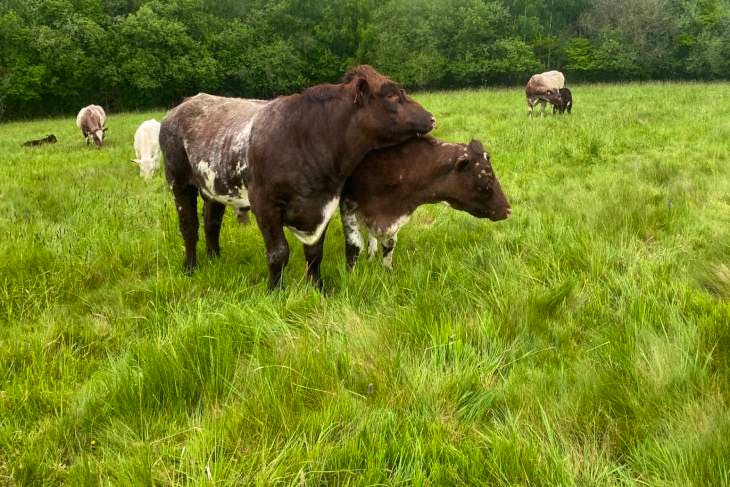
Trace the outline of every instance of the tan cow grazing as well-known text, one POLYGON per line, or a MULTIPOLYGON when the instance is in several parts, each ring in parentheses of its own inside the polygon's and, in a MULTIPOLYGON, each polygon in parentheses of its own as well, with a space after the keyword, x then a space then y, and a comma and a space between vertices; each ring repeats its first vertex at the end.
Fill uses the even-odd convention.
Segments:
POLYGON ((97 105, 90 105, 81 109, 77 116, 76 123, 77 127, 81 130, 88 146, 93 139, 98 149, 102 147, 104 135, 107 129, 105 126, 106 116, 102 107, 97 105))
POLYGON ((528 114, 532 118, 533 108, 536 103, 541 103, 541 115, 545 116, 545 106, 548 101, 554 105, 561 103, 560 89, 565 87, 565 79, 563 73, 554 70, 538 74, 532 76, 528 82, 526 88, 526 92, 528 107, 528 114))
POLYGON ((159 161, 161 152, 159 142, 160 122, 154 119, 150 119, 142 123, 135 132, 134 141, 134 146, 136 158, 131 161, 139 166, 140 176, 147 180, 151 178, 160 165, 159 161))

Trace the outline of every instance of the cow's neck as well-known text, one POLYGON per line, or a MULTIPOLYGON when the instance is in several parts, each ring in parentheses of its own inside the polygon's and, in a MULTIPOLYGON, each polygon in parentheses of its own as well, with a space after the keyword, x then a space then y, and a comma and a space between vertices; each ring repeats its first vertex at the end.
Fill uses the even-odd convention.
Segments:
POLYGON ((432 153, 420 158, 416 156, 412 159, 405 162, 402 169, 394 168, 399 174, 398 183, 398 193, 400 197, 394 197, 396 205, 399 205, 412 211, 419 206, 426 204, 438 203, 447 200, 450 196, 446 183, 450 168, 458 157, 466 149, 461 145, 442 143, 435 148, 436 156, 432 153))

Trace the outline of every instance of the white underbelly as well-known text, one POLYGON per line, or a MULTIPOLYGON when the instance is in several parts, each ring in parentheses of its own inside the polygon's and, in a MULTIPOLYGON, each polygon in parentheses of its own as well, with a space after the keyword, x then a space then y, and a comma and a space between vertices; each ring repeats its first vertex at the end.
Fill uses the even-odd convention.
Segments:
POLYGON ((246 188, 241 188, 237 190, 232 194, 227 194, 223 195, 217 194, 212 191, 208 187, 202 188, 201 186, 201 191, 210 199, 223 204, 237 208, 249 208, 250 206, 248 196, 248 192, 246 188))

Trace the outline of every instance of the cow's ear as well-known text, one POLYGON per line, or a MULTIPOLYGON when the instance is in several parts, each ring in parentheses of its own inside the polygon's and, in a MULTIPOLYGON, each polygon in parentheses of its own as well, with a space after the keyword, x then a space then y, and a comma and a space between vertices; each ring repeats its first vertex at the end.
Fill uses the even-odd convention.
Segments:
POLYGON ((101 130, 105 133, 108 131, 108 127, 105 127, 101 130))
POLYGON ((368 83, 366 79, 362 78, 358 78, 355 85, 355 92, 354 103, 359 106, 364 106, 368 99, 370 94, 370 88, 368 83))
POLYGON ((458 158, 455 165, 456 165, 456 169, 459 171, 463 171, 464 170, 469 166, 470 160, 467 154, 464 154, 458 158))

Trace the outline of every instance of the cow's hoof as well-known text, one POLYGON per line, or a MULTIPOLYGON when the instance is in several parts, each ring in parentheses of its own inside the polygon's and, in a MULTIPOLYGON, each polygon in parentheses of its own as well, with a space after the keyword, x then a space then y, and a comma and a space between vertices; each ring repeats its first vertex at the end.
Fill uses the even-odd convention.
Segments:
POLYGON ((191 264, 186 262, 183 266, 183 273, 187 276, 192 276, 195 272, 196 268, 196 264, 195 263, 191 264))
POLYGON ((208 248, 206 252, 208 257, 211 258, 216 258, 220 257, 220 248, 215 249, 209 248, 208 248))

